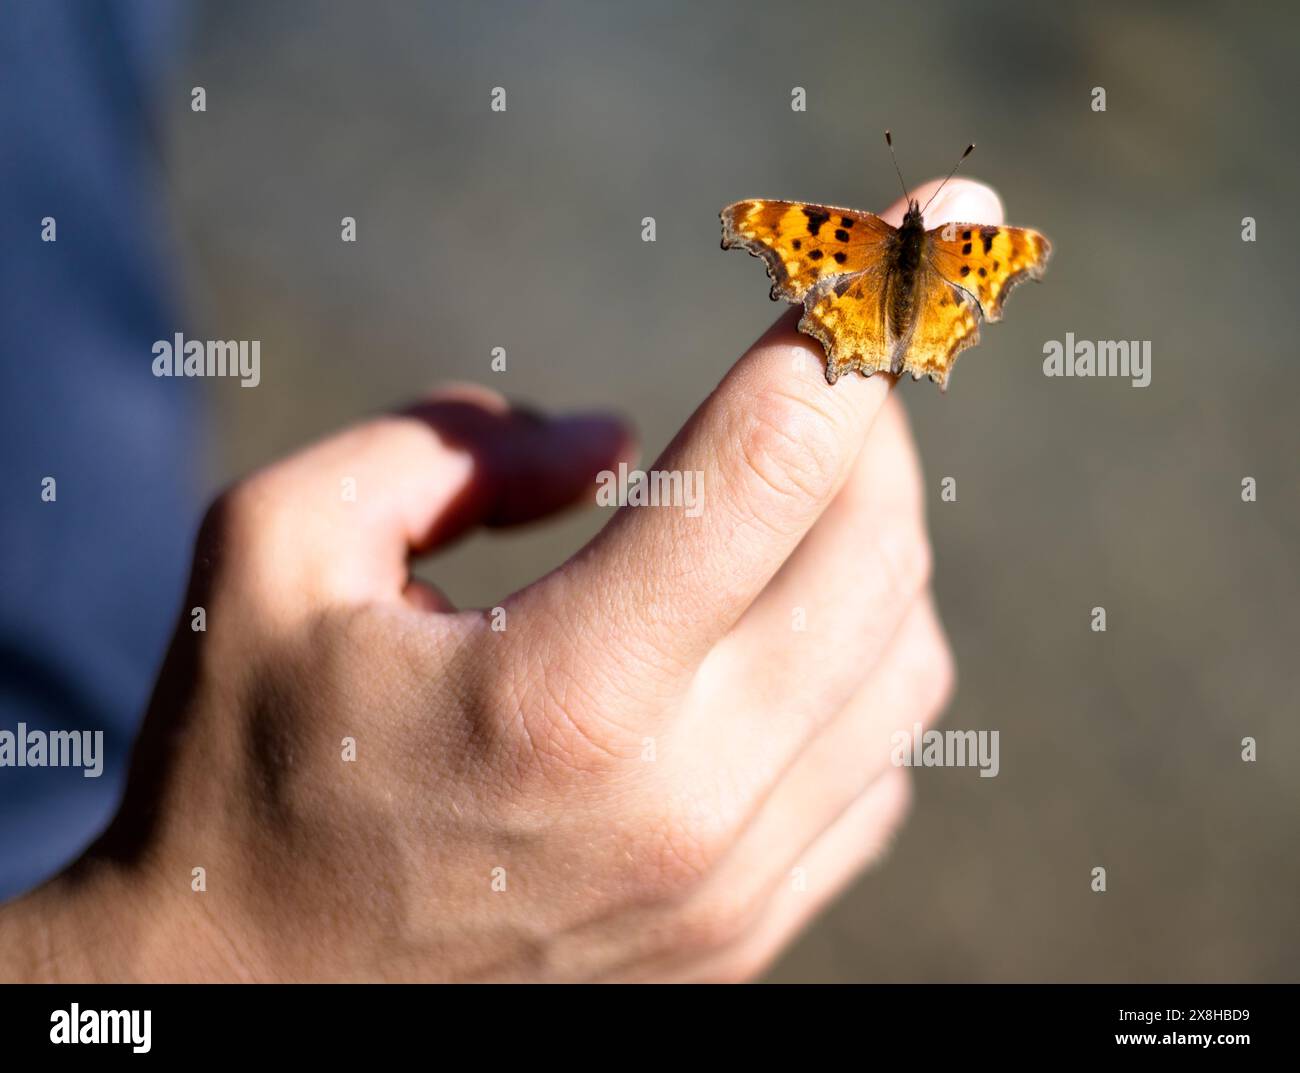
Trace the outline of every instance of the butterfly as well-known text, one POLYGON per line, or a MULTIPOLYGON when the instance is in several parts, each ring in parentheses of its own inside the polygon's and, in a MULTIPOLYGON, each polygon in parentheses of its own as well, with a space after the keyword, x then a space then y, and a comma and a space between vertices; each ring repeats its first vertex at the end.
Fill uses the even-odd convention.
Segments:
MULTIPOLYGON (((1051 253, 1051 243, 1041 234, 1030 229, 954 222, 927 231, 922 206, 909 197, 907 214, 898 228, 865 211, 788 201, 749 200, 733 203, 721 211, 723 249, 739 247, 764 260, 772 282, 771 297, 804 305, 798 330, 820 341, 826 353, 826 379, 831 383, 855 368, 866 377, 881 371, 897 376, 909 372, 915 381, 926 375, 944 390, 957 354, 978 342, 980 320, 999 321, 1007 293, 1024 278, 1041 279, 1051 253)), ((975 149, 973 143, 965 150, 957 166, 975 149)), ((892 156, 892 136, 885 132, 892 156)))

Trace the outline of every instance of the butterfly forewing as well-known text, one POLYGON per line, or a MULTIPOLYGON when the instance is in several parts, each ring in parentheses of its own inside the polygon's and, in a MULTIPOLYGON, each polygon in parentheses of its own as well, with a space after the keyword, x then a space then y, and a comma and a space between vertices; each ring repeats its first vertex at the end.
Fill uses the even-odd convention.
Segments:
POLYGON ((827 277, 869 270, 878 266, 895 229, 870 212, 786 201, 749 200, 734 203, 722 210, 723 248, 739 246, 764 259, 772 284, 772 297, 794 302, 802 301, 810 289, 827 277))
POLYGON ((929 261, 940 275, 975 296, 986 319, 996 321, 1000 319, 1003 302, 1011 289, 1024 278, 1038 279, 1043 275, 1051 252, 1051 245, 1044 236, 1031 229, 962 223, 944 225, 926 232, 929 261))

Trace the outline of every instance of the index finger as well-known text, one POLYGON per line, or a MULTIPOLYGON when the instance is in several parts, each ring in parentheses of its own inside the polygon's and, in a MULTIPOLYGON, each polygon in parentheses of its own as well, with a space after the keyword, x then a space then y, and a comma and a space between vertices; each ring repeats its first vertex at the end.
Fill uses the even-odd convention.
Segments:
MULTIPOLYGON (((786 314, 736 363, 657 460, 651 472, 669 475, 663 486, 702 489, 702 509, 698 512, 675 505, 622 510, 563 572, 564 582, 549 591, 567 602, 564 618, 590 638, 622 641, 622 651, 648 649, 662 661, 692 670, 751 604, 841 489, 894 381, 886 375, 842 377, 833 387, 823 378, 824 355, 820 344, 795 330, 801 309, 786 314)), ((987 186, 955 180, 931 209, 931 215, 1001 214, 999 199, 987 186)), ((901 200, 881 215, 890 222, 899 222, 908 205, 901 200)), ((924 203, 938 186, 930 182, 912 194, 924 203)), ((549 599, 543 584, 536 598, 549 599)))

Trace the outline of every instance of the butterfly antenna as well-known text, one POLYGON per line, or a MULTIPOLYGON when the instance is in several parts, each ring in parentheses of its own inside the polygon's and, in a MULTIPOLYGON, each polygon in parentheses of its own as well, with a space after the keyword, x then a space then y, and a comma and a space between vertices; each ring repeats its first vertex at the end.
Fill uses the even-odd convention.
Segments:
POLYGON ((890 131, 886 130, 885 135, 886 141, 890 151, 892 159, 902 187, 905 199, 910 200, 909 192, 906 184, 901 174, 892 145, 892 136, 890 131))
POLYGON ((975 143, 970 143, 957 162, 952 170, 932 195, 922 210, 922 215, 949 180, 953 177, 963 161, 968 157, 975 148, 975 143))

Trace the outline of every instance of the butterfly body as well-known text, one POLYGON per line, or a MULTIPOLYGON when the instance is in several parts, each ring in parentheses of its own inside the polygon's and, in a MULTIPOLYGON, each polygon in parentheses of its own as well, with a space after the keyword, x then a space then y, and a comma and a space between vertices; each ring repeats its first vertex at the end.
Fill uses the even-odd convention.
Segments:
MULTIPOLYGON (((886 256, 891 265, 886 275, 885 287, 886 299, 885 305, 890 337, 899 340, 908 338, 923 297, 921 292, 924 279, 921 268, 925 244, 924 220, 917 203, 912 201, 902 223, 893 237, 893 251, 886 256)), ((901 372, 903 353, 890 353, 890 372, 896 375, 901 372)))
POLYGON ((958 222, 927 231, 921 206, 913 200, 898 228, 863 211, 795 202, 752 200, 733 203, 721 211, 723 249, 738 246, 763 259, 773 283, 772 296, 805 306, 798 329, 822 342, 827 358, 826 375, 829 382, 850 371, 927 376, 944 388, 958 352, 978 342, 980 319, 999 320, 1006 293, 1024 278, 1041 278, 1050 254, 1050 243, 1039 233, 1026 229, 958 222))

